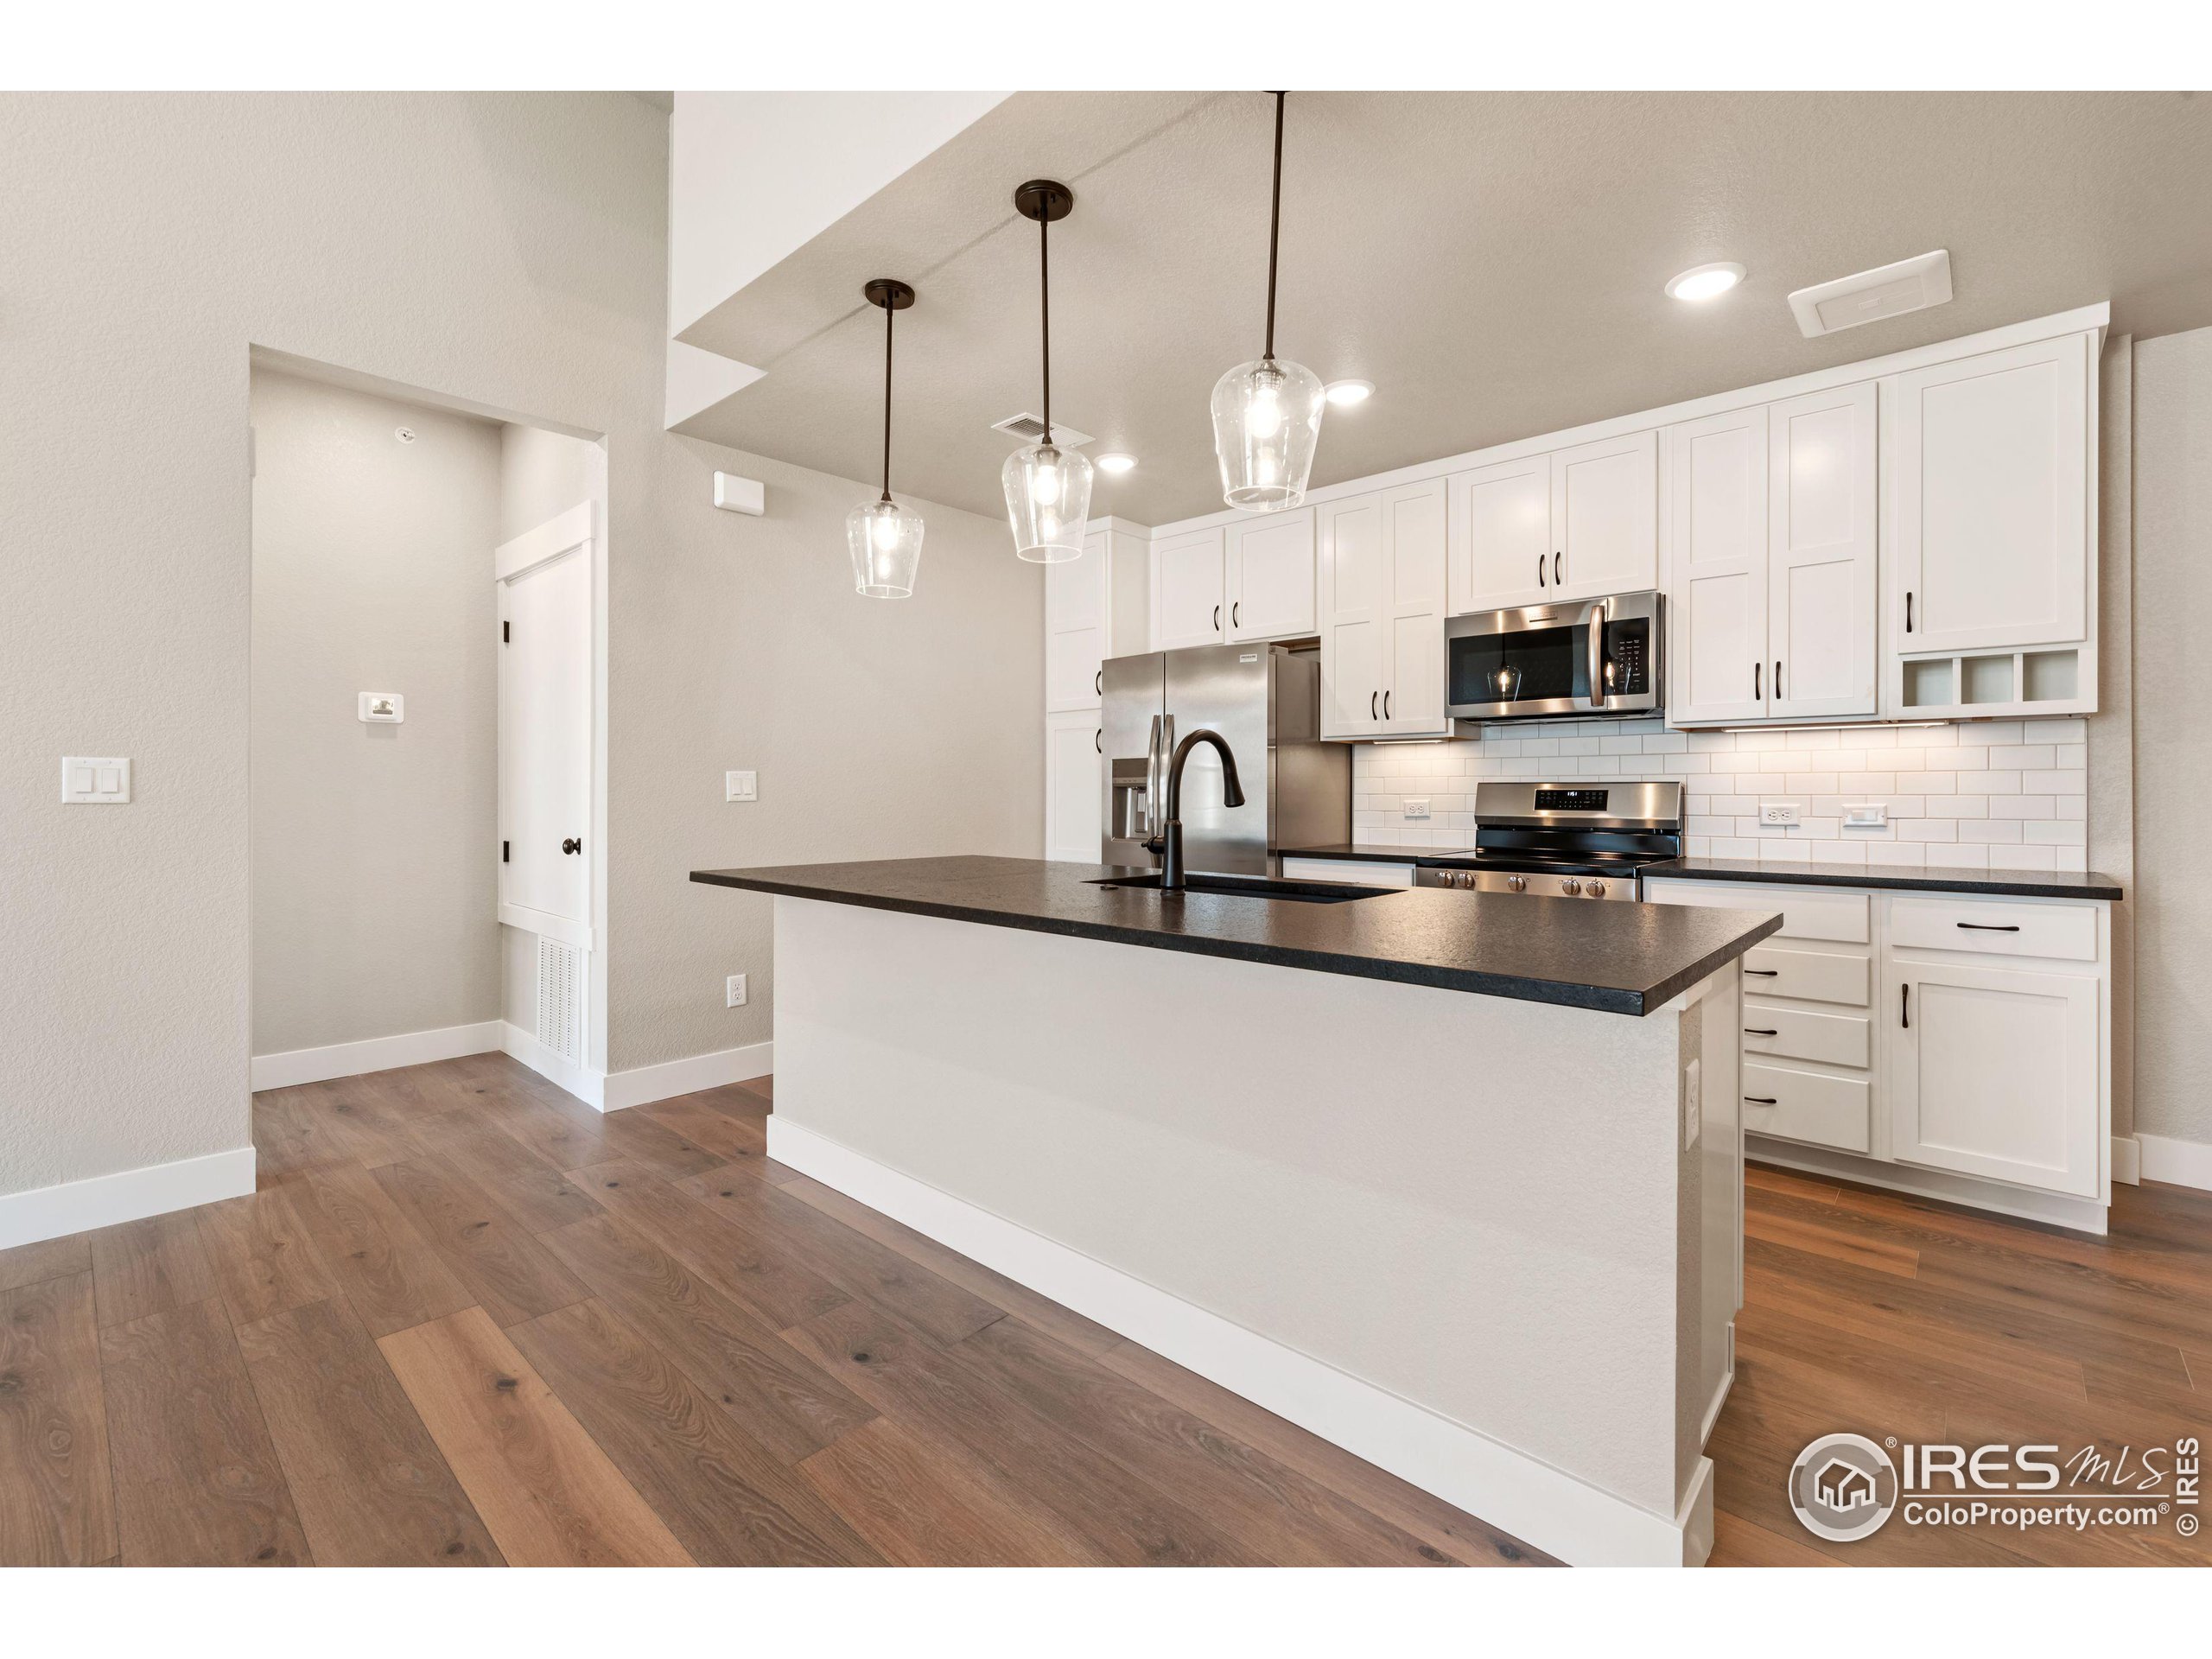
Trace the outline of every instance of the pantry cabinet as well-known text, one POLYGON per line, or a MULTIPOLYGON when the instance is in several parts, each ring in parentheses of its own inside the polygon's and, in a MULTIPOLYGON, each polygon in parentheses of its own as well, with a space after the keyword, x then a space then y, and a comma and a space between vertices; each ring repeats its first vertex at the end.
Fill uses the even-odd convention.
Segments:
POLYGON ((1320 607, 1322 737, 1332 739, 1443 736, 1451 726, 1445 711, 1444 622, 1446 608, 1446 486, 1439 479, 1326 504, 1317 511, 1320 607))
POLYGON ((1689 422, 1670 429, 1669 530, 1670 656, 1669 717, 1675 725, 1872 716, 1878 709, 1878 596, 1877 387, 1871 382, 1689 422))
POLYGON ((1124 521, 1105 518, 1090 522, 1080 558, 1045 566, 1046 856, 1096 862, 1099 855, 1103 787, 1097 743, 1103 697, 1103 664, 1108 658, 1145 650, 1151 624, 1149 595, 1152 549, 1147 531, 1124 521))
POLYGON ((1452 479, 1448 607, 1452 614, 1649 589, 1657 586, 1657 504, 1656 432, 1642 432, 1459 473, 1452 479))

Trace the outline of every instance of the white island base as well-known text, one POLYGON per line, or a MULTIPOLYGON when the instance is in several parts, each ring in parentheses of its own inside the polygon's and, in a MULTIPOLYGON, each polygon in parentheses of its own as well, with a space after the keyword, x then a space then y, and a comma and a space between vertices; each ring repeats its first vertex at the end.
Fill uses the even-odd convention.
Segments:
POLYGON ((780 896, 776 902, 776 1093, 769 1154, 1554 1555, 1577 1564, 1701 1565, 1712 1548, 1713 1467, 1701 1448, 1728 1384, 1740 1274, 1741 1135, 1737 1104, 1738 965, 1733 962, 1645 1018, 780 896))

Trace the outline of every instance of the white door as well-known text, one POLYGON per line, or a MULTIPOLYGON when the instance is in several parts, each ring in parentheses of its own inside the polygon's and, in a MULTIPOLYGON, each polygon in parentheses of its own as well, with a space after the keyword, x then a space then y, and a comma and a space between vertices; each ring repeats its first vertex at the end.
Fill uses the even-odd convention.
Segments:
POLYGON ((1590 598, 1657 588, 1656 432, 1649 431, 1551 452, 1551 527, 1554 556, 1552 597, 1590 598))
POLYGON ((2073 335, 1913 372, 1898 378, 1895 449, 1899 649, 1910 652, 2073 642, 2084 638, 2089 540, 2093 531, 2088 496, 2088 406, 2092 368, 2086 335, 2073 335))
POLYGON ((1080 559, 1046 566, 1046 708, 1048 712, 1097 707, 1102 702, 1100 670, 1107 651, 1109 594, 1109 532, 1101 530, 1087 535, 1080 559))
POLYGON ((503 638, 499 675, 499 815, 503 855, 499 884, 500 920, 590 949, 590 850, 585 843, 591 824, 593 592, 593 507, 587 502, 500 549, 497 566, 503 638))
POLYGON ((1447 582, 1446 481, 1436 480, 1392 489, 1383 494, 1384 567, 1389 583, 1388 654, 1382 730, 1394 735, 1444 734, 1447 728, 1444 653, 1447 582))
POLYGON ((1225 620, 1223 531, 1216 528, 1183 533, 1155 543, 1155 626, 1153 648, 1163 650, 1223 642, 1225 620))
POLYGON ((1306 508, 1242 521, 1226 527, 1226 575, 1229 606, 1225 630, 1229 641, 1309 636, 1316 632, 1316 562, 1313 509, 1306 508))
POLYGON ((1537 603, 1552 595, 1551 458, 1539 454, 1456 474, 1450 480, 1451 505, 1448 607, 1449 614, 1537 603))
POLYGON ((1761 407, 1714 416, 1673 428, 1670 436, 1671 493, 1669 718, 1678 722, 1757 720, 1764 716, 1770 688, 1766 666, 1769 510, 1768 412, 1761 407))
POLYGON ((1384 495, 1377 493, 1327 504, 1317 509, 1322 683, 1322 737, 1370 737, 1382 727, 1381 700, 1387 667, 1386 587, 1383 558, 1384 495))
POLYGON ((1878 708, 1877 584, 1876 385, 1868 382, 1770 405, 1770 464, 1769 560, 1769 713, 1777 717, 1830 717, 1873 715, 1878 708))
POLYGON ((1088 863, 1099 862, 1102 853, 1103 779, 1103 731, 1097 709, 1080 709, 1046 715, 1046 856, 1049 859, 1088 863))
POLYGON ((1888 976, 1892 1155, 1904 1161, 2088 1197, 2099 1192, 2099 981, 2088 976, 1891 961, 1888 976))

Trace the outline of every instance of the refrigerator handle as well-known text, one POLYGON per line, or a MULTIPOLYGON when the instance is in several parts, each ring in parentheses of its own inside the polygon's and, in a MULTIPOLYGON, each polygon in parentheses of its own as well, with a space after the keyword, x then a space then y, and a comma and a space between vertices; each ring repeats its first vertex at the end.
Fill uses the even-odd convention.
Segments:
POLYGON ((1163 715, 1157 713, 1151 717, 1147 760, 1145 805, 1142 826, 1144 839, 1155 839, 1160 836, 1159 812, 1160 785, 1161 746, 1163 715))

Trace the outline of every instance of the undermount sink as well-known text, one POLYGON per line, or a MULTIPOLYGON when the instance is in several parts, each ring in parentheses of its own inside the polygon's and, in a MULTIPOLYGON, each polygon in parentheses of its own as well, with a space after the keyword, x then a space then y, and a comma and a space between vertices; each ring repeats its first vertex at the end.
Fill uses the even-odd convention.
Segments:
MULTIPOLYGON (((1181 891, 1324 904, 1339 903, 1390 893, 1395 889, 1321 881, 1233 875, 1193 874, 1186 876, 1181 891)), ((1161 890, 1161 877, 1157 874, 1098 879, 1090 884, 1109 888, 1161 890)))

